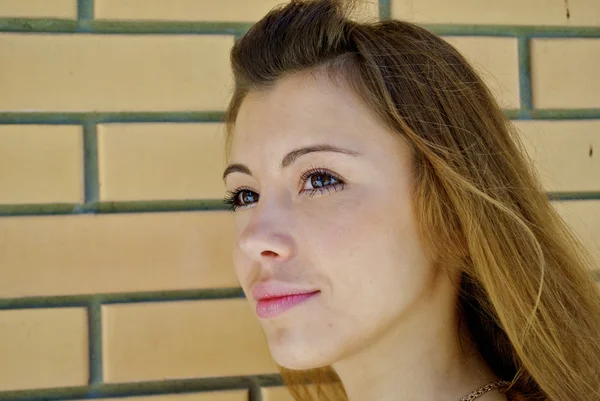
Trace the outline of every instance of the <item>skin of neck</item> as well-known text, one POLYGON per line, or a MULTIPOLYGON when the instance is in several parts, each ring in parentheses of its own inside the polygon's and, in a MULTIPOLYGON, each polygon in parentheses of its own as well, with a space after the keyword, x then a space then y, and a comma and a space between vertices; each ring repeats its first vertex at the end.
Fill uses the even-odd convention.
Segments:
POLYGON ((447 276, 442 274, 437 276, 434 286, 420 297, 393 326, 388 328, 353 352, 335 363, 333 367, 343 383, 350 401, 457 401, 479 387, 493 381, 498 380, 469 341, 464 341, 461 348, 460 338, 467 335, 464 329, 460 334, 458 328, 459 315, 456 306, 456 290, 447 276))

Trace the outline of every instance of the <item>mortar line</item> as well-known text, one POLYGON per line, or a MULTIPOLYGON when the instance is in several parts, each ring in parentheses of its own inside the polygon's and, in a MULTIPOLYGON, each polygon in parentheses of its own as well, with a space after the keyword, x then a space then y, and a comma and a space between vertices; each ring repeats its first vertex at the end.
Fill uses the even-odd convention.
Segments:
POLYGON ((89 347, 89 385, 92 386, 102 384, 103 382, 102 327, 102 314, 101 301, 96 295, 90 301, 88 305, 88 315, 89 331, 88 335, 89 347))
POLYGON ((191 301, 246 299, 242 289, 238 287, 223 287, 221 288, 210 288, 190 290, 176 290, 112 293, 81 295, 39 296, 27 296, 15 298, 8 298, 0 299, 0 310, 33 309, 62 308, 69 307, 89 307, 97 303, 102 305, 121 304, 150 303, 191 301))
POLYGON ((0 124, 39 124, 62 125, 83 125, 87 123, 92 124, 123 123, 222 123, 225 112, 219 111, 184 111, 166 112, 156 111, 154 112, 0 112, 0 124))
POLYGON ((243 390, 249 390, 252 385, 268 376, 273 381, 278 381, 279 374, 273 373, 262 376, 251 375, 243 376, 227 376, 204 378, 178 379, 171 379, 137 382, 115 383, 90 386, 67 387, 9 391, 0 391, 0 400, 21 401, 57 401, 91 399, 99 398, 104 399, 144 396, 151 396, 177 394, 203 393, 208 394, 220 391, 243 390))
POLYGON ((519 84, 519 93, 521 110, 520 115, 521 120, 531 118, 533 108, 531 76, 531 42, 529 37, 525 36, 520 36, 518 39, 518 62, 519 84))
POLYGON ((391 19, 391 3, 390 5, 391 0, 379 0, 379 16, 380 20, 386 20, 391 19))
POLYGON ((84 163, 84 200, 85 204, 96 204, 99 200, 99 190, 98 155, 97 128, 96 124, 89 122, 83 123, 84 163))
MULTIPOLYGON (((26 18, 0 18, 0 31, 8 32, 71 33, 75 32, 105 35, 109 34, 140 35, 239 35, 244 33, 254 24, 247 22, 166 21, 122 21, 93 19, 93 6, 90 1, 79 0, 78 20, 26 18)), ((442 24, 417 24, 441 36, 497 36, 512 37, 527 36, 531 38, 600 38, 600 27, 584 26, 551 26, 533 25, 529 26, 511 25, 442 24)), ((392 0, 380 0, 379 14, 382 19, 390 18, 391 13, 388 4, 392 0)))
POLYGON ((90 20, 94 19, 94 0, 78 0, 77 4, 78 18, 79 21, 90 20))

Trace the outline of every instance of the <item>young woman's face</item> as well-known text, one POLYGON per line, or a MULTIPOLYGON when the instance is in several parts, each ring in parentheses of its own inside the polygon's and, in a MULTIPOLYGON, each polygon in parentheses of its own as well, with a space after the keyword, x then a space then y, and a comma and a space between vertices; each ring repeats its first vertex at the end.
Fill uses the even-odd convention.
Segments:
POLYGON ((434 274, 431 259, 418 236, 410 193, 411 167, 408 147, 378 122, 351 91, 320 76, 296 75, 282 80, 273 88, 263 93, 253 93, 244 100, 238 116, 229 162, 240 165, 226 176, 226 186, 237 206, 234 263, 238 278, 263 328, 274 360, 289 369, 308 369, 332 364, 364 349, 406 318, 426 295, 434 274))

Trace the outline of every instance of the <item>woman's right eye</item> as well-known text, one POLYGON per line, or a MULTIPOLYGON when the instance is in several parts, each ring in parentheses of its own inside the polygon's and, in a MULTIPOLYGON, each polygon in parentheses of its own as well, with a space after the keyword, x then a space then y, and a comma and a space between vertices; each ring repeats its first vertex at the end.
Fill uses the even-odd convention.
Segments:
POLYGON ((242 208, 250 205, 258 201, 259 195, 255 192, 251 190, 243 188, 240 188, 235 190, 226 192, 229 194, 225 197, 224 202, 230 205, 230 209, 233 211, 237 210, 238 208, 242 208))

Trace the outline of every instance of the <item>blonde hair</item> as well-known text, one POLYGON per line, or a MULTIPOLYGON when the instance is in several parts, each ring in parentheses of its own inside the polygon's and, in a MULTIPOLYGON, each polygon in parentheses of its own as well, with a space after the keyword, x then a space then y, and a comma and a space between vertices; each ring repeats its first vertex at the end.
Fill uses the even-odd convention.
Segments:
MULTIPOLYGON (((600 290, 592 275, 592 258, 550 203, 518 135, 480 78, 464 58, 444 40, 420 27, 397 20, 359 23, 349 18, 354 2, 330 0, 294 0, 271 11, 238 40, 231 52, 231 62, 235 78, 235 90, 225 116, 227 127, 227 152, 231 145, 237 113, 244 98, 249 92, 267 90, 280 79, 298 72, 324 71, 333 79, 344 79, 383 123, 411 146, 414 165, 413 196, 420 233, 439 260, 441 267, 458 273, 460 294, 457 304, 472 341, 493 372, 502 379, 512 381, 507 397, 520 396, 528 400, 593 401, 600 399, 600 290)), ((293 371, 280 367, 282 377, 297 400, 347 400, 346 394, 335 372, 329 367, 305 371, 293 371)))

